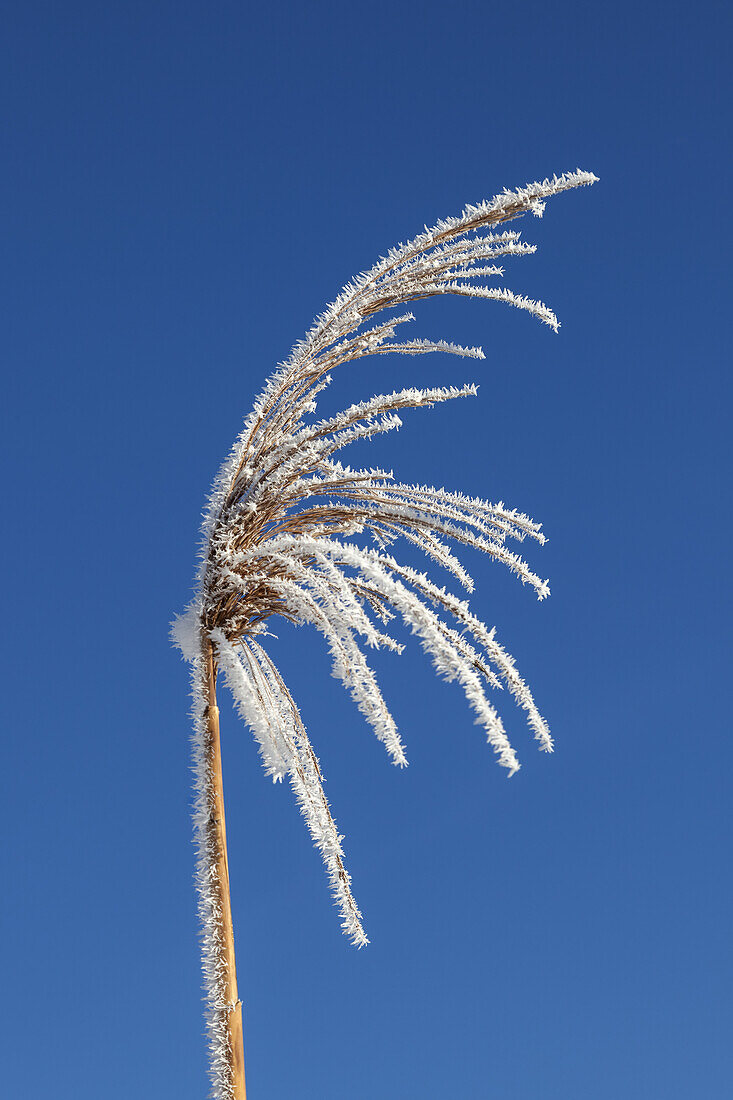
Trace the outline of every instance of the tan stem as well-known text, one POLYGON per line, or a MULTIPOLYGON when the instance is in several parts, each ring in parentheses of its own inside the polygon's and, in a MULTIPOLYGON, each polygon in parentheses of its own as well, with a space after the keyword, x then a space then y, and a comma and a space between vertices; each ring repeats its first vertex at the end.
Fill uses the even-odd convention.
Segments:
POLYGON ((216 673, 211 642, 207 648, 208 698, 207 725, 208 730, 207 769, 210 790, 209 849, 213 857, 215 876, 214 887, 222 924, 222 946, 221 959, 225 977, 222 991, 228 1008, 227 1023, 228 1051, 233 1100, 246 1100, 242 1014, 242 1007, 238 997, 227 851, 218 706, 216 702, 216 673))

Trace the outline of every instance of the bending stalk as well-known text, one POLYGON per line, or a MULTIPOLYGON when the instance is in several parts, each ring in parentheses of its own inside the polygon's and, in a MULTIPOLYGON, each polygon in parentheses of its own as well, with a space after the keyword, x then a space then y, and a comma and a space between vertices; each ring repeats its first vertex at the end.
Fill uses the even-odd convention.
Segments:
POLYGON ((209 972, 209 1019, 213 1046, 218 1047, 214 1071, 218 1090, 215 1094, 235 1100, 246 1100, 243 1040, 242 1007, 238 995, 227 853, 218 706, 216 700, 216 672, 211 642, 206 639, 204 668, 206 709, 204 730, 205 796, 208 812, 202 825, 205 836, 200 837, 205 861, 202 901, 206 912, 204 918, 204 934, 209 943, 205 965, 209 972))

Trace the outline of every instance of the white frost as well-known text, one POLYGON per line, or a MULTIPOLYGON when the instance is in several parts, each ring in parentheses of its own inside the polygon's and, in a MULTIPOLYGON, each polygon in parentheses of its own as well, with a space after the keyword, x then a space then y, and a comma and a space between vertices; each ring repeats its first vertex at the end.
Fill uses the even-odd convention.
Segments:
POLYGON ((389 551, 398 538, 405 538, 470 592, 475 584, 453 547, 477 550, 509 569, 542 600, 549 586, 507 542, 545 541, 539 525, 519 511, 443 488, 398 483, 389 472, 377 468, 353 469, 336 459, 344 447, 400 428, 402 411, 477 394, 475 385, 403 389, 354 403, 336 415, 315 421, 316 400, 339 366, 375 355, 446 353, 473 359, 484 358, 481 349, 439 340, 394 340, 396 328, 415 318, 405 312, 377 321, 376 316, 429 296, 448 294, 503 302, 527 311, 557 331, 557 318, 544 303, 479 280, 501 278, 504 273, 492 260, 535 252, 504 224, 528 212, 540 216, 550 195, 595 182, 594 175, 579 171, 502 193, 434 226, 394 249, 347 285, 267 381, 214 483, 204 519, 197 590, 192 604, 171 626, 172 640, 192 666, 194 710, 195 840, 213 1096, 225 1100, 233 1098, 226 1038, 225 967, 212 856, 206 834, 212 811, 206 752, 207 669, 203 649, 210 647, 239 712, 257 741, 266 773, 275 781, 288 779, 315 846, 321 854, 345 933, 359 946, 368 943, 345 864, 342 843, 325 796, 321 768, 293 698, 262 643, 270 616, 313 626, 324 638, 334 670, 395 765, 408 763, 399 734, 363 649, 404 649, 386 628, 401 621, 418 639, 439 674, 461 688, 500 765, 511 775, 520 764, 488 692, 506 688, 523 711, 541 750, 552 750, 550 732, 513 660, 466 603, 422 573, 400 563, 389 551))

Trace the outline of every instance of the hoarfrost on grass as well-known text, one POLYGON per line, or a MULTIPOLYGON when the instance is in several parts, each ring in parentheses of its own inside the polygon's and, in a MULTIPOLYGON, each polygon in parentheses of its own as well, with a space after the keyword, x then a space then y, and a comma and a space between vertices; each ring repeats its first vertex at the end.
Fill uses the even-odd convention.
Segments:
POLYGON ((463 601, 419 571, 399 563, 389 550, 399 537, 408 540, 470 592, 475 583, 448 543, 480 551, 508 568, 542 600, 550 588, 506 542, 545 541, 539 525, 519 511, 443 488, 398 483, 390 472, 375 468, 353 469, 338 462, 337 453, 355 441, 399 429, 402 411, 477 394, 475 384, 427 389, 409 388, 355 402, 337 415, 314 421, 317 399, 339 366, 374 355, 447 353, 466 358, 484 359, 483 350, 440 340, 394 340, 397 328, 414 320, 412 312, 383 315, 425 297, 447 294, 499 301, 527 311, 557 332, 558 319, 544 303, 478 280, 504 277, 496 258, 534 253, 515 230, 496 228, 528 212, 541 216, 547 197, 595 181, 593 174, 577 171, 503 193, 447 219, 393 249, 349 283, 267 381, 214 482, 204 519, 195 599, 172 626, 172 639, 192 665, 197 873, 214 1097, 233 1096, 226 1023, 225 966, 209 830, 213 795, 206 765, 207 651, 211 653, 259 747, 265 771, 276 782, 287 776, 308 829, 323 859, 345 933, 360 947, 368 942, 345 865, 342 844, 323 790, 323 775, 295 701, 262 643, 270 617, 313 626, 323 637, 337 675, 396 765, 408 763, 399 733, 363 651, 364 647, 402 652, 403 645, 385 628, 401 621, 419 640, 440 676, 459 684, 500 765, 512 774, 520 765, 487 690, 505 687, 521 707, 541 750, 552 751, 549 730, 511 656, 463 601), (352 540, 354 535, 373 540, 371 547, 352 540))

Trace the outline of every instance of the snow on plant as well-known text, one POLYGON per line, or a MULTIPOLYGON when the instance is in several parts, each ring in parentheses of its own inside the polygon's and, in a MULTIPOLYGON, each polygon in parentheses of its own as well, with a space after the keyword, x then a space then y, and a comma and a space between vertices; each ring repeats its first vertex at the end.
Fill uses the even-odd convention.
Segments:
POLYGON ((341 840, 324 794, 321 770, 296 704, 263 644, 270 618, 311 625, 324 636, 334 670, 396 765, 407 764, 403 743, 364 653, 366 648, 403 650, 388 628, 399 619, 419 638, 440 676, 459 683, 501 766, 511 775, 519 766, 501 719, 486 690, 506 686, 522 709, 541 750, 553 749, 549 731, 513 661, 490 630, 472 614, 467 603, 392 555, 391 547, 401 536, 422 550, 470 592, 474 583, 448 544, 478 549, 503 564, 544 599, 549 587, 508 544, 544 538, 537 523, 513 508, 430 486, 402 484, 380 469, 351 469, 336 457, 348 444, 399 428, 401 411, 476 394, 475 386, 399 390, 356 403, 334 416, 316 420, 316 398, 343 364, 377 355, 443 352, 474 359, 484 358, 482 349, 396 335, 414 315, 400 309, 420 298, 448 294, 497 300, 524 309, 557 331, 557 318, 545 304, 480 281, 504 274, 496 260, 536 251, 504 224, 530 211, 541 216, 547 197, 595 181, 593 174, 577 171, 499 195, 438 224, 394 249, 347 285, 266 384, 215 481, 203 524, 202 555, 195 598, 173 627, 174 639, 193 666, 198 877, 215 1096, 234 1096, 226 1026, 233 1005, 225 996, 227 964, 223 947, 221 885, 217 880, 212 741, 210 722, 217 673, 221 671, 241 715, 255 736, 267 774, 277 781, 287 776, 314 842, 321 852, 346 934, 360 947, 368 942, 345 865, 341 840))

